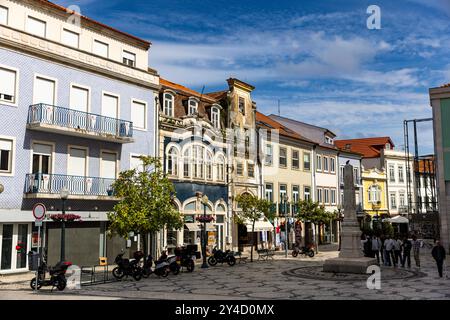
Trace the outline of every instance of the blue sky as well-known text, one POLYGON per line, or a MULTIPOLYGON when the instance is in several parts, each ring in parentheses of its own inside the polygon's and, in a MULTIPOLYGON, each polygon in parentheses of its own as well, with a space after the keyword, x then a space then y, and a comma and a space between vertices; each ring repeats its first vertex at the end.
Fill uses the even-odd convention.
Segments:
MULTIPOLYGON (((205 92, 226 89, 226 78, 233 76, 256 86, 253 96, 260 111, 267 114, 277 113, 277 101, 280 100, 282 115, 328 128, 342 139, 390 135, 400 149, 403 144, 403 119, 431 117, 428 94, 428 89, 450 81, 450 0, 365 1, 361 0, 333 1, 317 0, 297 1, 229 0, 152 0, 148 1, 118 0, 101 1, 89 0, 55 0, 59 5, 79 5, 83 14, 152 42, 149 59, 150 66, 157 69, 161 76, 200 91, 205 85, 205 92), (370 30, 366 28, 367 6, 375 4, 381 8, 381 30, 370 30)), ((422 152, 432 152, 432 128, 430 124, 420 126, 422 152)))

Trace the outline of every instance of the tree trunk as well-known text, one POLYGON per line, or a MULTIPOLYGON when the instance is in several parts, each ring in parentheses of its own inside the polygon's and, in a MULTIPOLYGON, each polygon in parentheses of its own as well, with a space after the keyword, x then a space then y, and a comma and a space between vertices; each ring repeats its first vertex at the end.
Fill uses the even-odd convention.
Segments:
POLYGON ((251 254, 251 262, 253 262, 253 251, 254 247, 255 233, 254 235, 255 224, 256 220, 253 220, 252 229, 252 239, 251 254))

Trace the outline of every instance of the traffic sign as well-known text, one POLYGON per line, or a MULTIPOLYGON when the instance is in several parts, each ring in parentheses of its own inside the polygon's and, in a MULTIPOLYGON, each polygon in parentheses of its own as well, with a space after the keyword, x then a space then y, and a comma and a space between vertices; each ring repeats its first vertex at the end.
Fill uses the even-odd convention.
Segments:
POLYGON ((46 209, 45 205, 41 203, 38 203, 33 206, 33 215, 36 220, 43 220, 45 216, 46 210, 46 209))

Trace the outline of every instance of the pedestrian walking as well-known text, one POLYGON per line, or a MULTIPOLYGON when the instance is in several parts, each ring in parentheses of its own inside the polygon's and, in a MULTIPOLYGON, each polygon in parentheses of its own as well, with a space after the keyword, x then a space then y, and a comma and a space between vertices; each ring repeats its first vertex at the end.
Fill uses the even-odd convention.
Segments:
POLYGON ((394 251, 393 249, 394 255, 394 266, 396 266, 400 264, 403 264, 402 259, 402 242, 397 235, 394 240, 394 251))
POLYGON ((412 239, 412 246, 413 254, 416 265, 416 267, 420 268, 420 249, 421 245, 420 241, 417 240, 417 236, 413 234, 412 239))
POLYGON ((405 267, 406 261, 409 269, 411 266, 411 259, 410 252, 411 254, 412 245, 411 241, 405 236, 403 240, 402 246, 403 248, 402 267, 405 267))
POLYGON ((441 244, 439 240, 437 240, 434 247, 433 248, 431 253, 433 258, 435 259, 437 266, 439 275, 442 279, 443 275, 443 264, 445 260, 446 256, 446 253, 444 248, 441 244))
POLYGON ((372 241, 372 252, 374 258, 375 256, 379 265, 380 263, 380 257, 381 241, 379 237, 375 236, 373 236, 372 241))
POLYGON ((394 260, 393 250, 394 248, 394 243, 393 239, 391 239, 389 235, 387 235, 384 244, 385 258, 384 265, 387 266, 391 266, 391 259, 394 260))

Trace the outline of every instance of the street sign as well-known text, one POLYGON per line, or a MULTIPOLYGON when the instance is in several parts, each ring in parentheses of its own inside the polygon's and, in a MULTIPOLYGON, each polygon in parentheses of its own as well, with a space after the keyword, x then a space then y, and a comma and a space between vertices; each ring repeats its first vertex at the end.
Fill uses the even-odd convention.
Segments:
POLYGON ((42 221, 44 219, 46 211, 46 209, 45 205, 41 203, 38 203, 33 206, 33 215, 37 222, 38 220, 42 221))
POLYGON ((41 227, 42 225, 42 221, 44 220, 35 220, 35 226, 37 227, 41 227))

